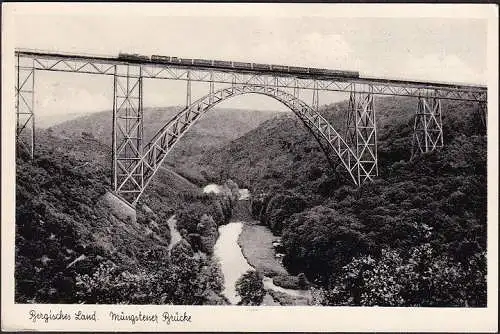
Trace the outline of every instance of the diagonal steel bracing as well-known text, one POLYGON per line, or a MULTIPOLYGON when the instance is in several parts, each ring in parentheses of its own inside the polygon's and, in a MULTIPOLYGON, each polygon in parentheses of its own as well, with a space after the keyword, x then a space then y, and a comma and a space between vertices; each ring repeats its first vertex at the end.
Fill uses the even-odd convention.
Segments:
POLYGON ((143 85, 142 72, 140 66, 122 65, 116 65, 114 71, 113 120, 113 132, 112 136, 113 156, 112 168, 113 178, 113 189, 115 193, 131 204, 143 190, 144 186, 144 175, 142 167, 143 149, 143 85))
POLYGON ((373 99, 373 94, 369 93, 356 93, 354 86, 350 95, 347 115, 346 140, 356 155, 357 162, 356 164, 357 184, 361 184, 367 181, 372 181, 374 177, 378 176, 377 136, 376 117, 373 99))
POLYGON ((16 58, 16 72, 15 91, 16 101, 15 105, 16 115, 16 139, 19 145, 28 152, 32 159, 34 155, 35 135, 35 97, 34 93, 35 87, 35 71, 34 60, 32 59, 23 58, 18 55, 16 58))
POLYGON ((433 151, 439 148, 443 147, 443 137, 442 120, 440 99, 435 95, 429 95, 425 97, 419 97, 414 122, 414 129, 412 149, 412 156, 418 153, 424 153, 433 151))

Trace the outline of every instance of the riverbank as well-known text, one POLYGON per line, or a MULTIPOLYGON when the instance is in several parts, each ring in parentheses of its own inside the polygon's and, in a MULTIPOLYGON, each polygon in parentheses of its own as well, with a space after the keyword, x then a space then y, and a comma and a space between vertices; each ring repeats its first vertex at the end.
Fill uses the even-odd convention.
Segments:
POLYGON ((280 282, 289 282, 298 280, 295 276, 289 275, 286 269, 275 256, 275 252, 271 244, 276 238, 269 229, 264 226, 260 225, 258 221, 248 221, 243 224, 242 229, 237 241, 243 255, 248 263, 259 272, 263 273, 266 277, 264 281, 265 287, 272 299, 281 305, 308 305, 310 300, 310 294, 308 290, 291 289, 290 286, 279 286, 280 282))
POLYGON ((250 265, 260 272, 269 277, 273 277, 279 275, 288 275, 286 270, 279 260, 275 258, 275 252, 272 246, 272 241, 276 239, 276 238, 269 229, 264 226, 260 225, 258 221, 246 221, 240 234, 238 240, 238 244, 240 247, 244 256, 250 265))

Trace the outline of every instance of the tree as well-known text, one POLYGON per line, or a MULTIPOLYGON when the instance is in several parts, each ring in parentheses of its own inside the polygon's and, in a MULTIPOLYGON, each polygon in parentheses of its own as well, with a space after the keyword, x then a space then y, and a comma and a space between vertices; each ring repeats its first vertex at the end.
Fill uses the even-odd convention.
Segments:
POLYGON ((300 212, 305 209, 306 205, 306 200, 302 196, 294 194, 290 192, 286 192, 284 193, 278 193, 271 198, 267 204, 265 212, 265 222, 270 228, 273 232, 277 234, 281 234, 285 220, 293 214, 300 212))
POLYGON ((362 226, 356 218, 349 215, 344 215, 335 210, 321 206, 317 206, 304 212, 292 215, 285 223, 287 225, 282 236, 282 241, 285 252, 284 265, 293 273, 303 272, 309 279, 314 280, 326 281, 336 271, 348 263, 354 257, 367 252, 369 247, 368 237, 362 231, 362 226))
POLYGON ((264 287, 261 274, 253 270, 249 270, 244 274, 240 277, 236 283, 236 289, 237 293, 241 298, 239 305, 259 305, 261 304, 266 293, 264 287))
POLYGON ((432 306, 436 307, 465 306, 485 306, 486 271, 484 254, 478 255, 470 264, 471 268, 467 271, 461 263, 452 261, 450 257, 438 254, 426 243, 413 249, 407 257, 395 250, 383 249, 379 258, 364 256, 356 258, 343 268, 341 273, 334 281, 330 289, 322 292, 323 303, 328 305, 397 306, 432 306))
POLYGON ((229 179, 224 183, 224 187, 227 187, 229 190, 230 197, 234 200, 238 200, 239 198, 239 188, 237 184, 233 181, 230 179, 229 179))

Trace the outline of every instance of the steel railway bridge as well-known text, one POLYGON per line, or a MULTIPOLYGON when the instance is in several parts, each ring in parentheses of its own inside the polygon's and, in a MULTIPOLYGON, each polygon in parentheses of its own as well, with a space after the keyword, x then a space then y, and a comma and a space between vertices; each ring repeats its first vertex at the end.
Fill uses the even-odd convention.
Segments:
POLYGON ((37 71, 56 71, 108 75, 113 77, 112 156, 112 191, 129 204, 134 206, 170 151, 179 140, 202 115, 217 104, 231 97, 252 93, 267 95, 281 102, 294 112, 309 130, 330 160, 334 159, 343 166, 355 186, 371 180, 378 176, 377 155, 377 136, 376 113, 373 101, 374 95, 410 96, 418 99, 414 121, 413 153, 433 151, 443 146, 443 134, 441 112, 441 99, 470 101, 477 103, 485 127, 486 121, 487 89, 483 86, 339 76, 328 76, 313 74, 288 74, 277 71, 222 69, 196 65, 170 64, 141 59, 121 59, 117 57, 106 57, 16 50, 16 106, 17 126, 16 137, 18 144, 26 148, 33 158, 35 142, 35 112, 34 107, 35 85, 35 75, 37 71), (144 78, 178 80, 186 82, 186 107, 163 126, 147 144, 143 141, 143 82, 144 78), (346 132, 341 135, 319 112, 320 93, 329 91, 350 93, 346 132), (191 82, 207 82, 207 94, 202 98, 191 101, 191 82), (312 103, 308 104, 299 97, 305 94, 312 94, 312 103))

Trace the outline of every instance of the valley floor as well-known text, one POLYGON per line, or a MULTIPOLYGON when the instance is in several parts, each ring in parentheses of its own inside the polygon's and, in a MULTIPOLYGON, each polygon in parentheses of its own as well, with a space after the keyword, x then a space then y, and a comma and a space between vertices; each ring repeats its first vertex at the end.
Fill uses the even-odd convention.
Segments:
POLYGON ((291 276, 283 265, 275 256, 275 251, 271 243, 277 239, 267 227, 260 225, 258 221, 253 220, 244 223, 243 227, 238 239, 238 243, 244 256, 249 264, 265 276, 264 283, 264 287, 268 292, 262 304, 267 306, 274 305, 309 305, 310 297, 309 291, 305 290, 300 290, 285 286, 279 286, 284 282, 291 282, 296 281, 296 277, 291 276), (277 277, 281 278, 278 280, 272 279, 277 277))
POLYGON ((277 239, 266 226, 260 225, 258 221, 248 221, 243 225, 243 229, 238 239, 238 243, 242 250, 244 256, 252 267, 264 274, 264 275, 272 277, 278 275, 286 275, 288 274, 286 270, 279 260, 275 258, 275 252, 272 246, 272 242, 277 239))

